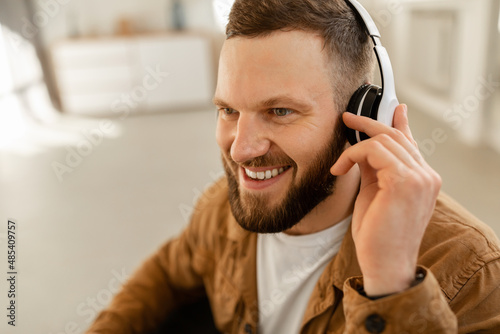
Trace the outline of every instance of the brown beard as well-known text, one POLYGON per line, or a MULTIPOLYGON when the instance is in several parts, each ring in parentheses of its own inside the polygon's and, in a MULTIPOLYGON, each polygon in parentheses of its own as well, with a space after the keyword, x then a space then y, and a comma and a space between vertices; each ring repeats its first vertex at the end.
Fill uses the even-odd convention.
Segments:
MULTIPOLYGON (((346 142, 345 127, 340 116, 335 127, 331 138, 324 149, 317 154, 313 163, 298 182, 293 182, 284 199, 274 207, 269 207, 267 196, 244 194, 243 199, 237 178, 238 170, 240 166, 232 160, 229 153, 223 154, 222 161, 227 175, 229 190, 229 200, 232 212, 238 223, 246 230, 259 233, 275 233, 287 230, 294 226, 314 208, 334 192, 336 177, 331 174, 329 170, 342 153, 346 142)), ((291 158, 285 155, 266 154, 241 164, 247 167, 258 167, 284 165, 290 166, 293 171, 293 180, 295 180, 297 171, 297 165, 291 158)))

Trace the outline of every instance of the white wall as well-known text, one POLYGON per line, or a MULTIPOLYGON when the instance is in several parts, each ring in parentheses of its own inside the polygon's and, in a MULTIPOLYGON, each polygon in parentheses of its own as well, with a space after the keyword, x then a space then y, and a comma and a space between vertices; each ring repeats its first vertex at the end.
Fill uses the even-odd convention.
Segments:
MULTIPOLYGON (((92 35, 110 35, 116 31, 119 21, 124 18, 131 22, 131 26, 139 32, 148 31, 161 31, 171 28, 172 24, 171 10, 172 0, 43 0, 32 0, 35 12, 33 17, 23 17, 24 29, 23 34, 39 33, 44 43, 49 46, 55 41, 75 34, 87 36, 92 35)), ((183 0, 187 28, 201 30, 210 34, 218 31, 213 17, 211 1, 203 0, 183 0)))

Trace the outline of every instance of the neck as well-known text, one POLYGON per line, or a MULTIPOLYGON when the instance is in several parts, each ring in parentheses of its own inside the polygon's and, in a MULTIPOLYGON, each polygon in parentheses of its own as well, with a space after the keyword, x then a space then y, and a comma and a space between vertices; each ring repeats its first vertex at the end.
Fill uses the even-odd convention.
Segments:
POLYGON ((359 170, 355 165, 347 174, 337 177, 335 185, 334 193, 319 204, 298 223, 295 226, 283 232, 290 235, 301 235, 315 233, 330 227, 336 224, 352 214, 356 197, 358 193, 360 176, 359 170))

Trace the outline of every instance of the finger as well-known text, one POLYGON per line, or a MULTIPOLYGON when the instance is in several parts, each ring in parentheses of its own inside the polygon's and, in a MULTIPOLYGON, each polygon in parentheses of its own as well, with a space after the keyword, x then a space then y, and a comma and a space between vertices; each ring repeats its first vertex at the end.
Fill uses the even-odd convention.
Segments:
POLYGON ((398 127, 403 127, 405 131, 409 131, 408 121, 406 117, 405 105, 399 105, 395 110, 393 121, 394 127, 389 126, 381 122, 366 116, 359 116, 352 113, 346 112, 343 113, 343 120, 346 126, 352 129, 362 132, 366 133, 369 137, 373 137, 380 133, 384 133, 391 134, 391 130, 397 129, 403 132, 404 131, 398 127))
POLYGON ((384 134, 388 135, 405 148, 412 156, 412 157, 422 165, 425 163, 417 147, 415 140, 412 138, 407 119, 402 104, 396 110, 394 124, 402 128, 400 129, 390 127, 380 122, 365 116, 358 116, 347 112, 343 114, 343 121, 347 127, 366 133, 369 137, 373 138, 380 134, 384 134))
POLYGON ((399 159, 386 147, 379 141, 374 140, 368 140, 360 143, 345 150, 329 171, 334 175, 342 175, 347 173, 355 164, 359 164, 361 166, 367 165, 376 170, 386 169, 390 169, 394 171, 399 171, 408 169, 405 165, 405 163, 399 159))
POLYGON ((412 135, 411 130, 409 126, 409 122, 408 118, 407 107, 405 104, 400 104, 395 110, 393 122, 394 129, 395 128, 401 131, 410 142, 416 146, 416 143, 412 135))
MULTIPOLYGON (((420 161, 421 157, 420 155, 416 157, 408 151, 391 137, 385 134, 382 134, 361 142, 352 147, 348 150, 356 150, 365 151, 375 150, 379 147, 372 144, 374 140, 379 143, 399 161, 397 167, 400 171, 400 173, 406 175, 409 170, 420 170, 420 168, 427 168, 420 161)), ((341 167, 335 166, 336 164, 341 165, 346 162, 338 161, 331 168, 332 174, 336 175, 341 170, 346 172, 354 165, 347 163, 347 165, 341 167)))
POLYGON ((394 155, 398 159, 410 168, 416 168, 421 166, 421 159, 420 155, 416 156, 415 153, 421 154, 415 148, 410 152, 392 137, 386 134, 381 134, 369 139, 362 142, 363 143, 374 140, 378 141, 394 155))

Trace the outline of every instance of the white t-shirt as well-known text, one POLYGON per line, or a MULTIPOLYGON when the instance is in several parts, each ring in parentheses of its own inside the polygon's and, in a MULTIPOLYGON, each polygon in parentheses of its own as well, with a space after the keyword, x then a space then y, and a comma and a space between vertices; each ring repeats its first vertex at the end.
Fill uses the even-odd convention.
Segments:
POLYGON ((324 269, 339 249, 343 238, 349 226, 352 217, 350 216, 331 227, 316 233, 305 235, 288 235, 284 233, 270 234, 259 234, 257 241, 257 277, 259 320, 259 333, 266 334, 287 334, 298 333, 311 294, 324 269))

